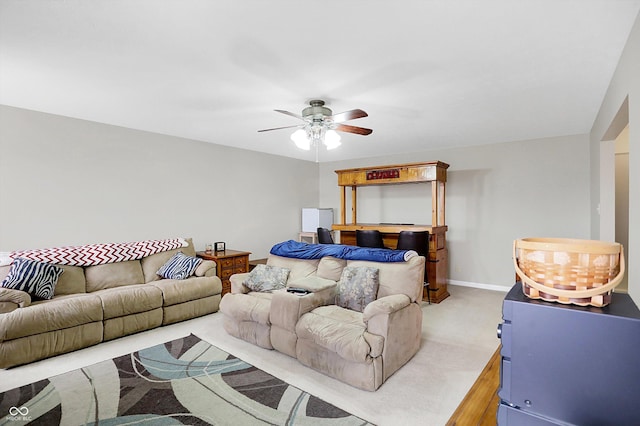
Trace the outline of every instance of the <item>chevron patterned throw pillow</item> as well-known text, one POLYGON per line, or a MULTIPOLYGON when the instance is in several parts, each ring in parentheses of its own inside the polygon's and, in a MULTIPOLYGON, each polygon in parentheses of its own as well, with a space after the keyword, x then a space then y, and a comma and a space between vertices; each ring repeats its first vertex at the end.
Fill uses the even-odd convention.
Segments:
POLYGON ((33 296, 43 299, 50 299, 54 296, 54 292, 59 276, 63 273, 63 269, 55 265, 23 258, 18 258, 13 261, 8 274, 0 285, 1 287, 19 290, 26 292, 33 296))
POLYGON ((178 252, 173 256, 157 271, 157 275, 167 279, 175 279, 180 280, 185 279, 192 275, 202 261, 202 259, 185 255, 181 252, 178 252))

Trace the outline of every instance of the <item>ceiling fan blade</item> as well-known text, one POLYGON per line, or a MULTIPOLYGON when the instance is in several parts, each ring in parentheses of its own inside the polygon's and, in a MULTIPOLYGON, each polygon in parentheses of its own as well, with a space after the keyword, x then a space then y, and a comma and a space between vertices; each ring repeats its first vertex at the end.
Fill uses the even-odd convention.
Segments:
POLYGON ((292 128, 297 128, 305 126, 303 125, 290 125, 292 126, 287 126, 274 128, 264 129, 258 130, 258 132, 263 132, 275 130, 285 129, 292 128))
POLYGON ((288 111, 275 109, 274 111, 287 115, 297 118, 301 120, 305 120, 304 119, 301 115, 299 115, 288 111))
POLYGON ((360 109, 356 109, 347 111, 333 115, 332 119, 334 123, 340 123, 345 121, 350 120, 366 117, 369 115, 366 112, 360 109))
POLYGON ((345 132, 357 134, 362 135, 368 135, 372 133, 373 132, 371 129, 360 127, 342 124, 338 124, 335 128, 335 130, 345 132))

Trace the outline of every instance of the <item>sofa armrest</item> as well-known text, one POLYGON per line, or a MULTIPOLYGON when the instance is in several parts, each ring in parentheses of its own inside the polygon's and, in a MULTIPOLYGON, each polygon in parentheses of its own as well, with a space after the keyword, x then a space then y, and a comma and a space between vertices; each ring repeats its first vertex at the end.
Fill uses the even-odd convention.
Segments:
POLYGON ((409 296, 401 293, 380 298, 366 306, 363 315, 367 328, 363 336, 371 346, 373 355, 373 348, 377 349, 383 359, 383 381, 385 380, 413 357, 420 347, 422 332, 422 310, 419 303, 411 302, 409 296), (374 346, 380 338, 383 342, 383 347, 374 346))
POLYGON ((235 274, 230 276, 231 289, 231 293, 245 294, 250 292, 251 290, 243 284, 247 279, 251 273, 241 273, 235 274))
POLYGON ((327 287, 318 291, 300 295, 287 292, 286 289, 278 290, 273 293, 270 312, 270 320, 271 324, 295 333, 295 327, 300 317, 304 314, 318 307, 333 304, 335 300, 336 285, 335 281, 333 286, 327 287))
POLYGON ((199 277, 208 276, 206 277, 216 276, 216 262, 209 260, 203 260, 200 264, 195 271, 195 276, 199 277))
POLYGON ((395 295, 386 296, 369 303, 365 308, 363 312, 363 320, 366 324, 374 317, 380 315, 388 315, 401 309, 409 305, 411 301, 408 296, 401 294, 393 294, 395 295))
POLYGON ((4 313, 12 311, 18 308, 28 307, 31 303, 31 296, 27 293, 23 291, 19 290, 4 288, 0 287, 0 313, 4 313))

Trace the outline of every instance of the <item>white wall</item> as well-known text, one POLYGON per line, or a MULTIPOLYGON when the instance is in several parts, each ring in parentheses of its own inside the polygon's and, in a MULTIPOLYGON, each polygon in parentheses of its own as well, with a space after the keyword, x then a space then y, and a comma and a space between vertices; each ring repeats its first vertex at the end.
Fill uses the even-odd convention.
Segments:
MULTIPOLYGON (((591 152, 595 153, 599 152, 599 146, 602 140, 611 138, 609 130, 612 126, 621 107, 628 100, 629 150, 629 236, 628 245, 625 249, 629 260, 627 269, 628 283, 628 290, 636 304, 640 305, 640 248, 640 177, 640 17, 638 17, 630 35, 591 131, 590 136, 591 152)), ((592 211, 600 198, 599 189, 599 174, 598 161, 593 161, 591 193, 592 197, 592 211)), ((595 238, 598 234, 599 219, 594 214, 593 218, 592 231, 595 238)), ((622 123, 614 137, 620 132, 626 123, 622 123)))
MULTIPOLYGON (((615 193, 614 208, 615 212, 614 229, 615 241, 620 243, 624 248, 628 247, 629 224, 629 126, 627 125, 614 142, 615 148, 615 153, 614 157, 615 169, 614 173, 615 177, 615 193)), ((628 291, 628 276, 626 273, 616 290, 628 291)), ((626 251, 625 257, 627 264, 629 259, 626 251)))
MULTIPOLYGON (((600 175, 599 192, 599 198, 591 201, 597 204, 595 217, 599 216, 599 229, 597 234, 592 233, 592 238, 607 241, 615 241, 615 215, 616 211, 615 204, 615 183, 616 179, 615 150, 616 140, 608 140, 600 143, 600 148, 598 152, 599 158, 599 171, 600 175)), ((598 159, 596 155, 594 161, 598 159)))
MULTIPOLYGON (((427 151, 411 154, 400 154, 383 158, 373 158, 320 164, 320 206, 334 208, 339 219, 339 191, 335 169, 438 160, 450 164, 446 193, 446 208, 447 240, 449 251, 449 279, 471 283, 511 287, 514 282, 512 251, 513 240, 526 237, 550 237, 589 238, 590 231, 589 196, 589 135, 570 136, 445 150, 427 151)), ((401 222, 429 224, 431 219, 430 184, 410 184, 358 189, 358 222, 401 222)))
POLYGON ((185 236, 193 237, 197 249, 203 249, 206 242, 225 241, 228 248, 253 252, 251 258, 265 257, 273 243, 298 237, 301 207, 316 206, 318 198, 318 166, 314 163, 85 121, 4 106, 0 107, 0 251, 105 242, 119 242, 185 236))

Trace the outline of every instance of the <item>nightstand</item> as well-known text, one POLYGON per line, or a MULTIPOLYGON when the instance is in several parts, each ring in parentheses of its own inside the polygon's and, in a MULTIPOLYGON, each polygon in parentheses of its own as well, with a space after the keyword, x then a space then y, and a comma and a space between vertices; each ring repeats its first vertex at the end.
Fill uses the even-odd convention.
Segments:
POLYGON ((212 260, 216 262, 216 274, 222 282, 222 296, 230 292, 231 287, 230 276, 234 274, 249 272, 249 256, 251 252, 232 250, 228 249, 222 252, 213 252, 207 253, 203 251, 197 252, 197 256, 206 260, 212 260))

